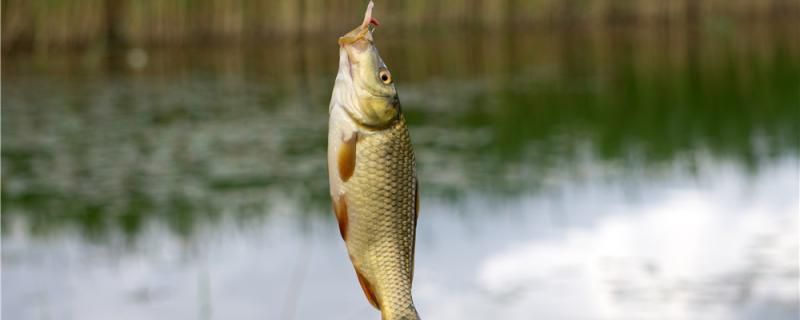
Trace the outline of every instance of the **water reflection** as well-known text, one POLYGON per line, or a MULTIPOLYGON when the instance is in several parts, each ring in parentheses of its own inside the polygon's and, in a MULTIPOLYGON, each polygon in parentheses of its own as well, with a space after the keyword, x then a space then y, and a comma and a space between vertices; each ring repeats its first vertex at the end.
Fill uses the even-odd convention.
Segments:
POLYGON ((618 190, 595 190, 595 185, 569 192, 569 200, 563 208, 541 210, 555 215, 591 211, 595 218, 585 226, 568 225, 562 230, 543 236, 532 235, 503 245, 479 264, 476 274, 478 287, 488 295, 506 301, 491 314, 508 313, 506 318, 523 319, 533 306, 541 306, 543 318, 579 318, 590 313, 597 318, 640 319, 656 314, 665 319, 705 318, 720 319, 791 319, 797 314, 798 288, 798 258, 796 198, 798 168, 794 162, 783 160, 754 178, 741 176, 728 164, 721 164, 721 168, 704 170, 699 183, 678 179, 668 179, 664 186, 649 188, 641 196, 619 198, 618 190))
MULTIPOLYGON (((423 194, 415 289, 421 314, 432 319, 614 318, 715 319, 790 319, 798 313, 797 212, 800 106, 800 48, 784 30, 753 30, 733 36, 683 30, 677 33, 593 32, 572 34, 512 34, 476 38, 465 35, 428 39, 387 39, 381 52, 394 70, 417 150, 423 194)), ((324 159, 327 106, 336 59, 325 44, 279 43, 269 48, 239 48, 216 51, 148 52, 147 66, 127 71, 125 54, 47 58, 4 57, 3 111, 3 316, 10 319, 63 318, 94 319, 120 318, 291 319, 321 318, 356 319, 377 317, 362 298, 330 214, 324 159)))
MULTIPOLYGON (((796 180, 799 171, 793 158, 776 162, 755 177, 742 175, 740 166, 728 163, 704 169, 698 177, 675 176, 641 188, 603 183, 577 183, 554 194, 531 194, 503 200, 476 194, 457 206, 448 201, 426 199, 426 219, 420 224, 416 292, 420 311, 435 319, 483 319, 492 316, 508 319, 549 318, 638 319, 658 314, 662 319, 792 319, 798 311, 796 180)), ((76 233, 51 239, 38 239, 19 233, 4 239, 4 289, 5 317, 19 320, 45 317, 138 319, 143 317, 268 319, 309 318, 359 319, 377 317, 364 301, 341 244, 336 240, 336 227, 330 219, 315 219, 304 225, 294 215, 298 207, 292 205, 246 227, 229 218, 195 231, 199 235, 189 243, 159 224, 149 225, 134 245, 124 245, 114 238, 100 246, 89 245, 76 233)))

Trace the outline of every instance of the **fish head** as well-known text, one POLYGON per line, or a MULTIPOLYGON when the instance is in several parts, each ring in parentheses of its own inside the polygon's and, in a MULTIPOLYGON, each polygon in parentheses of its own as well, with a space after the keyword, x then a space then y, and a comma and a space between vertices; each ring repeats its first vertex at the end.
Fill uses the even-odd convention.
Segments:
POLYGON ((362 125, 370 127, 384 127, 392 123, 398 117, 400 105, 398 97, 391 73, 383 61, 374 43, 373 35, 374 27, 379 24, 370 14, 374 3, 370 2, 362 24, 338 39, 340 55, 339 68, 337 79, 337 83, 334 89, 334 99, 339 104, 343 106, 353 120, 362 125))

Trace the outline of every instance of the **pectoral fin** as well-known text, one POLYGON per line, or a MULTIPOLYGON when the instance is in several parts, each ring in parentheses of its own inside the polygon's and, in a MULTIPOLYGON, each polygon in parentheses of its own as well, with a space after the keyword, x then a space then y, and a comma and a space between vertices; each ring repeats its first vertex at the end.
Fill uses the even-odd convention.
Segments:
POLYGON ((349 139, 343 141, 339 148, 337 158, 337 164, 339 176, 342 181, 347 182, 354 173, 356 162, 356 147, 358 135, 354 133, 349 139))

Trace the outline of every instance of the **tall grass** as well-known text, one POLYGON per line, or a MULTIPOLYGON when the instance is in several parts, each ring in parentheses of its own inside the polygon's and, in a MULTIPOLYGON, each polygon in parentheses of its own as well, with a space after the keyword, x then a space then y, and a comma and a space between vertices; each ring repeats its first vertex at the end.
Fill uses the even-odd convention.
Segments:
MULTIPOLYGON (((358 22, 366 0, 136 0, 2 0, 2 43, 4 51, 22 48, 45 50, 51 48, 132 45, 138 46, 200 43, 237 42, 248 39, 326 35, 344 32, 358 22)), ((410 32, 464 28, 489 29, 584 25, 603 26, 622 24, 647 25, 682 25, 696 23, 742 24, 740 23, 787 21, 800 19, 800 0, 482 0, 447 0, 435 1, 410 0, 406 1, 377 1, 376 16, 394 32, 410 32)))

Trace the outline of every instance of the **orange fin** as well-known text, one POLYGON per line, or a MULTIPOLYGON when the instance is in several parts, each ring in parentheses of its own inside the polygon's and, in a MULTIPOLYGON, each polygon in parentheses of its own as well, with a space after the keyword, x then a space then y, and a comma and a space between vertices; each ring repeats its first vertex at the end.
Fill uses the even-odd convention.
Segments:
POLYGON ((340 196, 338 200, 333 200, 333 205, 335 216, 336 216, 340 232, 343 240, 347 241, 347 231, 348 219, 347 204, 345 196, 340 196))
POLYGON ((347 182, 352 175, 353 175, 356 163, 356 152, 357 134, 353 134, 351 138, 343 142, 339 149, 338 156, 338 168, 340 177, 343 182, 347 182))
POLYGON ((366 297, 371 305, 377 309, 381 310, 376 296, 374 292, 373 288, 366 278, 361 274, 357 268, 355 268, 356 274, 360 285, 366 297))

